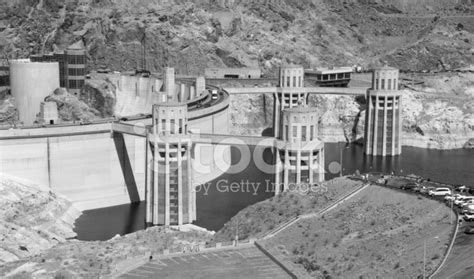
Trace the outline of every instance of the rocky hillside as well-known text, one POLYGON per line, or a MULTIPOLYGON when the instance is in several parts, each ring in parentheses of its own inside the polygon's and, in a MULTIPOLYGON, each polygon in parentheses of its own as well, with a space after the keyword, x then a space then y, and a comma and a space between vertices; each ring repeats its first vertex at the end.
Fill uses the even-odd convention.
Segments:
POLYGON ((19 182, 8 177, 0 175, 0 206, 2 209, 0 212, 0 236, 1 240, 0 251, 0 265, 9 262, 14 261, 37 254, 76 235, 72 229, 74 221, 81 213, 73 207, 70 202, 60 197, 49 191, 27 183, 19 182))
POLYGON ((207 66, 260 66, 267 73, 273 72, 281 63, 292 62, 309 66, 358 64, 368 66, 386 60, 402 69, 421 70, 436 70, 451 69, 470 64, 473 60, 473 4, 471 0, 454 1, 424 0, 417 1, 395 0, 308 0, 304 1, 288 0, 257 1, 203 0, 193 2, 177 0, 101 0, 13 0, 0 2, 0 41, 9 57, 23 57, 43 51, 50 51, 57 47, 62 48, 81 39, 87 47, 91 69, 104 66, 119 70, 130 70, 142 65, 141 57, 144 44, 146 52, 146 66, 156 71, 169 64, 183 73, 197 73, 207 66))

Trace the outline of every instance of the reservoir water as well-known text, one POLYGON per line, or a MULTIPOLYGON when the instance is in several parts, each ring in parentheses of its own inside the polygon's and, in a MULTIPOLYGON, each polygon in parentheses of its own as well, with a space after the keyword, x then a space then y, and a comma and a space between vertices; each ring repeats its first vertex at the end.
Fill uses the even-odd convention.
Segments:
MULTIPOLYGON (((474 150, 461 149, 451 150, 434 150, 411 147, 403 147, 402 155, 388 158, 364 156, 362 146, 353 144, 347 145, 340 143, 325 143, 325 158, 326 180, 340 175, 340 172, 334 173, 329 172, 330 164, 339 164, 342 151, 342 162, 343 174, 354 173, 357 169, 361 172, 393 172, 397 174, 416 174, 437 181, 455 184, 463 184, 474 187, 474 150)), ((211 182, 197 192, 197 219, 195 224, 210 230, 218 230, 233 216, 242 209, 250 205, 273 196, 267 185, 273 183, 273 175, 263 172, 256 167, 254 161, 250 163, 244 172, 233 174, 226 173, 211 182), (231 183, 245 186, 234 192, 230 190, 231 183)), ((121 235, 144 229, 145 202, 123 205, 86 211, 75 221, 75 230, 80 240, 107 240, 117 234, 121 235)), ((240 159, 240 151, 236 148, 232 148, 231 154, 232 162, 231 172, 240 159)), ((272 152, 264 152, 263 156, 266 162, 272 162, 272 152)))

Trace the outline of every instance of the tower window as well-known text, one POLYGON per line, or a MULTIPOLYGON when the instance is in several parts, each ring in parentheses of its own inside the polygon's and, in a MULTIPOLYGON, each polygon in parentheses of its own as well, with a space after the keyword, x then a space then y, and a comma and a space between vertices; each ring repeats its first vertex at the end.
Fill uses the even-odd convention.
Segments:
POLYGON ((388 80, 388 90, 391 90, 392 85, 391 87, 391 81, 393 80, 389 79, 388 80))
POLYGON ((307 139, 306 140, 306 136, 307 132, 306 134, 307 130, 306 132, 307 126, 302 126, 302 141, 306 141, 307 139))
POLYGON ((312 141, 314 138, 314 125, 311 125, 310 128, 310 140, 312 141))
POLYGON ((298 86, 296 84, 296 76, 294 76, 293 79, 293 87, 294 87, 298 86))
POLYGON ((383 78, 381 81, 381 89, 385 89, 385 81, 383 78))
POLYGON ((164 119, 162 119, 161 128, 162 131, 166 131, 166 120, 164 119))
POLYGON ((172 134, 175 134, 175 119, 171 119, 170 122, 170 127, 171 125, 170 129, 170 133, 172 134))
POLYGON ((293 138, 296 138, 297 136, 297 126, 292 126, 293 138))

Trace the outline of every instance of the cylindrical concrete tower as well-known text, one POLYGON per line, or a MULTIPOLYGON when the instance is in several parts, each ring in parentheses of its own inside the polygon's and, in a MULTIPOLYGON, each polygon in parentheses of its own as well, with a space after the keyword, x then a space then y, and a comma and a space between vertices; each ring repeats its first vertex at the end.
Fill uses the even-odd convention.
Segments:
POLYGON ((364 152, 369 155, 379 155, 384 156, 397 155, 401 153, 401 137, 402 125, 401 112, 402 98, 401 91, 398 90, 398 81, 399 73, 398 69, 392 68, 385 65, 384 67, 373 69, 372 88, 368 89, 366 98, 367 102, 365 127, 364 152))
POLYGON ((275 194, 289 189, 290 185, 313 184, 324 180, 324 143, 319 140, 317 127, 318 119, 317 109, 304 106, 290 108, 283 111, 280 130, 280 134, 277 141, 276 164, 276 170, 275 183, 277 186, 275 190, 275 194))
POLYGON ((278 137, 279 133, 281 116, 284 109, 295 107, 299 105, 307 105, 307 93, 304 87, 304 70, 302 66, 294 65, 289 65, 280 67, 280 83, 276 93, 274 95, 274 107, 273 124, 274 136, 278 137))
POLYGON ((44 100, 45 97, 52 93, 56 89, 60 87, 59 80, 59 66, 57 62, 32 62, 27 59, 22 60, 14 60, 10 61, 10 77, 11 91, 15 101, 19 114, 19 120, 26 125, 30 125, 34 123, 36 117, 40 110, 40 105, 44 100))
POLYGON ((148 135, 148 141, 154 158, 151 162, 147 158, 147 162, 153 164, 147 168, 147 182, 146 199, 147 203, 146 218, 147 223, 155 225, 180 225, 190 223, 196 219, 196 205, 195 192, 192 186, 191 148, 192 144, 191 139, 187 131, 187 126, 188 116, 186 104, 176 103, 165 103, 153 106, 153 133, 148 135))

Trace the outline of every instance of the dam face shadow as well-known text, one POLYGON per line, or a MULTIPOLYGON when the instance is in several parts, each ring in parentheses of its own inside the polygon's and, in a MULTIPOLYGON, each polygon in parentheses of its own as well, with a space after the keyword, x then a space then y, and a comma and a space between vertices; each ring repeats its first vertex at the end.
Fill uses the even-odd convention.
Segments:
POLYGON ((114 143, 116 149, 123 175, 124 179, 130 199, 130 202, 133 203, 140 202, 140 199, 136 182, 127 149, 123 134, 119 133, 113 133, 113 137, 114 143))

